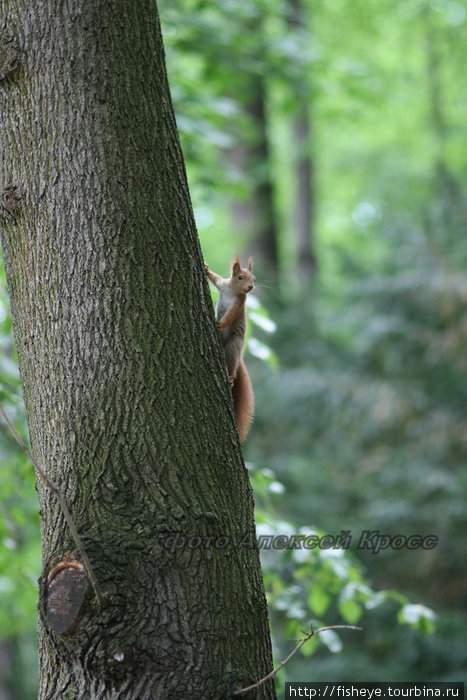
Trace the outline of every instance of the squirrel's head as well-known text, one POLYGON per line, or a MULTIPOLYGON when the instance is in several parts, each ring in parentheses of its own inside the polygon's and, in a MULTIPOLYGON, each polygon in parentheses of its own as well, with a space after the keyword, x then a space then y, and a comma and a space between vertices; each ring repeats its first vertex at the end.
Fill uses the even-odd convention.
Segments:
POLYGON ((236 256, 232 266, 231 287, 238 292, 248 293, 253 289, 256 279, 252 272, 253 266, 253 262, 252 258, 249 258, 247 269, 242 268, 238 256, 236 256))

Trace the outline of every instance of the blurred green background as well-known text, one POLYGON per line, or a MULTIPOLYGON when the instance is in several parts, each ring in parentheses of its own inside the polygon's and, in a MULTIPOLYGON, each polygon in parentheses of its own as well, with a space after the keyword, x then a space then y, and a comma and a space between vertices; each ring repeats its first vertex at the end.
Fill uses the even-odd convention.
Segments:
MULTIPOLYGON (((211 268, 226 277, 233 254, 254 255, 258 287, 251 302, 248 365, 257 397, 256 418, 245 448, 257 499, 259 533, 331 533, 352 530, 354 545, 363 529, 395 535, 438 535, 439 545, 432 550, 387 550, 383 552, 328 550, 262 552, 270 606, 276 663, 286 655, 309 624, 360 624, 363 632, 335 632, 312 639, 280 675, 279 686, 286 680, 467 681, 467 468, 467 352, 467 5, 465 0, 182 0, 159 0, 169 74, 203 252, 211 268)), ((32 468, 0 424, 0 698, 35 698, 35 607, 40 558, 37 505, 32 468)), ((0 400, 25 436, 24 420, 4 271, 0 272, 0 400)))

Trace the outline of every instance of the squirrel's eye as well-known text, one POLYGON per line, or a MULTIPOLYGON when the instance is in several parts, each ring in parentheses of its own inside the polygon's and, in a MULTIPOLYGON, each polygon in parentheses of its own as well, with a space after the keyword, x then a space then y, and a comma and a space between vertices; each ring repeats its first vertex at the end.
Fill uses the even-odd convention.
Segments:
POLYGON ((243 277, 244 276, 240 275, 238 277, 239 280, 243 279, 243 277))

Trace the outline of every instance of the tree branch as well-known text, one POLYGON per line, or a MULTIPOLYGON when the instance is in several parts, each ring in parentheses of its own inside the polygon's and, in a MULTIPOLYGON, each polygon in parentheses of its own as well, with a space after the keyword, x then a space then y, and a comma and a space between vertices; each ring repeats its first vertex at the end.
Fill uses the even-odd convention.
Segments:
POLYGON ((236 696, 240 696, 253 689, 261 686, 269 680, 273 679, 276 675, 291 659, 311 637, 322 632, 330 630, 341 629, 362 630, 361 627, 350 625, 334 625, 332 626, 324 627, 315 631, 312 626, 310 631, 280 664, 264 677, 255 683, 245 688, 233 692, 232 695, 236 696))

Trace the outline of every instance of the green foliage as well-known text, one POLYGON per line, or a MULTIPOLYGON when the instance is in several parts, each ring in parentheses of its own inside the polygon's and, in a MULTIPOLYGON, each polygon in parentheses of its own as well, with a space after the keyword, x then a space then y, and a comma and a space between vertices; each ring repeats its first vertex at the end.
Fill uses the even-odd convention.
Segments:
POLYGON ((9 456, 2 449, 0 455, 2 466, 0 474, 0 491, 2 498, 0 509, 0 591, 1 595, 0 614, 0 627, 3 635, 31 632, 35 629, 35 619, 37 603, 37 581, 40 569, 39 523, 37 498, 34 489, 34 480, 31 466, 27 460, 16 454, 9 456))
MULTIPOLYGON (((34 488, 34 474, 32 466, 8 433, 7 427, 2 423, 0 427, 0 576, 0 629, 4 635, 32 632, 35 628, 35 613, 37 602, 37 579, 40 571, 39 524, 37 497, 34 488)), ((16 357, 13 346, 11 317, 9 310, 4 271, 0 272, 0 402, 15 422, 20 424, 24 436, 24 408, 22 404, 19 376, 16 357)))
MULTIPOLYGON (((368 580, 361 563, 351 551, 347 551, 345 539, 335 540, 333 547, 324 546, 326 532, 314 528, 297 526, 280 518, 277 513, 280 498, 285 492, 284 486, 269 469, 259 469, 249 464, 252 483, 257 501, 257 530, 260 542, 265 544, 261 551, 266 588, 273 621, 276 645, 285 656, 285 640, 302 638, 311 625, 315 630, 323 626, 339 624, 355 625, 367 623, 376 608, 383 607, 392 611, 388 631, 393 632, 398 623, 407 625, 425 635, 435 632, 435 614, 428 606, 411 603, 406 595, 394 590, 375 590, 368 580), (297 538, 297 546, 277 547, 267 538, 275 537, 278 544, 283 536, 297 538), (323 546, 304 547, 302 543, 311 537, 320 538, 323 546), (276 633, 281 630, 279 639, 276 633)), ((350 631, 331 630, 312 638, 301 648, 300 653, 306 657, 312 656, 324 646, 332 653, 342 652, 346 643, 342 637, 350 635, 350 631)))
MULTIPOLYGON (((37 581, 40 570, 39 522, 37 497, 34 488, 34 472, 31 464, 15 443, 6 426, 0 421, 0 629, 3 636, 34 632, 37 601, 37 581)), ((17 360, 13 345, 11 316, 9 310, 4 270, 0 274, 0 399, 2 407, 7 411, 24 436, 24 408, 22 402, 17 360)))

